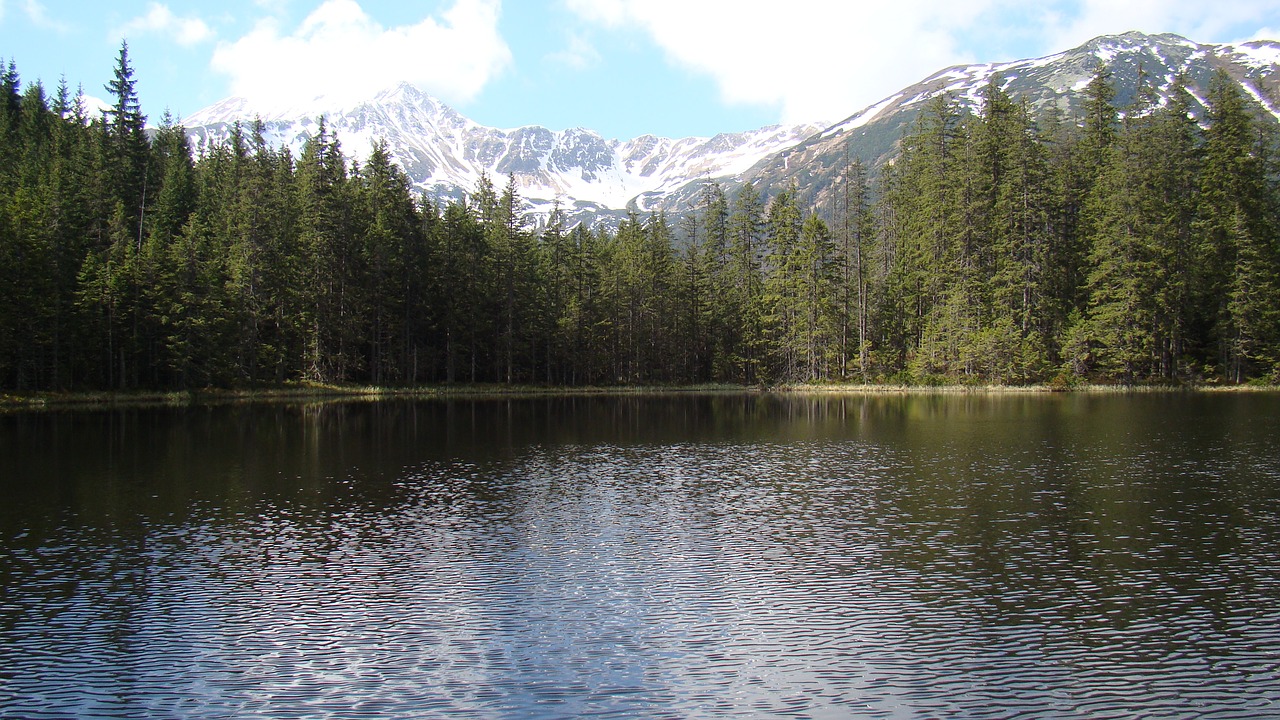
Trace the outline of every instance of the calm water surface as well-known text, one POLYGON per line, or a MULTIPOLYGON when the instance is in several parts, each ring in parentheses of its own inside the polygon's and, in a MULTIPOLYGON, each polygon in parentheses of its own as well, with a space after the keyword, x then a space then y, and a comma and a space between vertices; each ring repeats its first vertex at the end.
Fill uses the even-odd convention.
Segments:
POLYGON ((824 396, 718 395, 278 405, 0 415, 0 717, 141 718, 723 717, 936 718, 1280 718, 1280 395, 824 396))

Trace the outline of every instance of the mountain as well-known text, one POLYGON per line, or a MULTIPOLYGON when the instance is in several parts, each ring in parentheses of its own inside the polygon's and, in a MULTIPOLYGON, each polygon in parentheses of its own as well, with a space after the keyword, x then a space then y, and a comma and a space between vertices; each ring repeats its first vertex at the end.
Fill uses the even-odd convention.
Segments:
POLYGON ((822 125, 772 126, 749 132, 720 134, 710 138, 671 139, 647 135, 626 141, 610 140, 590 130, 579 128, 556 132, 536 125, 505 130, 480 125, 411 85, 399 84, 358 102, 344 104, 320 97, 308 105, 268 110, 241 98, 230 98, 187 117, 184 123, 196 144, 224 141, 236 121, 246 125, 261 117, 268 143, 290 147, 297 156, 307 139, 318 131, 317 119, 324 116, 327 128, 338 136, 345 154, 358 160, 367 157, 374 141, 383 140, 416 187, 436 199, 456 198, 475 189, 483 172, 500 188, 512 174, 530 211, 545 214, 558 198, 571 220, 620 214, 629 208, 646 212, 669 193, 705 177, 736 177, 766 158, 800 142, 822 129, 822 125))
POLYGON ((874 170, 889 161, 929 99, 946 92, 964 108, 976 112, 980 107, 980 92, 995 76, 1014 100, 1027 102, 1033 117, 1042 119, 1055 107, 1065 121, 1076 122, 1084 100, 1082 92, 1100 64, 1107 63, 1117 93, 1115 103, 1121 110, 1133 100, 1141 72, 1157 81, 1163 99, 1179 73, 1185 75, 1194 100, 1193 114, 1202 118, 1210 80, 1219 69, 1224 70, 1274 118, 1280 119, 1280 43, 1263 41, 1224 45, 1203 45, 1172 34, 1149 35, 1131 31, 1121 35, 1099 37, 1079 47, 1042 58, 1002 63, 957 66, 945 69, 870 106, 839 123, 758 163, 739 179, 755 182, 766 196, 794 183, 803 201, 819 209, 830 207, 830 189, 850 158, 858 158, 874 170))
POLYGON ((535 126, 501 130, 480 125, 410 85, 401 84, 351 104, 320 98, 307 105, 267 111, 241 98, 228 99, 186 118, 185 124, 196 143, 223 140, 236 120, 246 124, 261 116, 269 142, 290 146, 296 154, 317 128, 316 119, 322 115, 350 157, 363 159, 376 139, 383 139, 416 186, 435 199, 455 198, 474 189, 482 172, 500 188, 512 173, 530 211, 545 215, 557 198, 571 220, 615 222, 629 209, 679 214, 696 206, 703 184, 714 179, 731 193, 745 181, 756 183, 766 197, 794 184, 802 201, 823 211, 830 207, 831 188, 850 158, 859 158, 874 171, 889 161, 928 99, 945 92, 974 112, 980 107, 980 91, 995 76, 1016 101, 1026 101, 1037 118, 1056 107, 1068 122, 1079 116, 1083 89, 1102 62, 1108 64, 1122 110, 1134 96, 1140 71, 1157 80, 1163 95, 1178 74, 1185 74, 1196 102, 1195 112, 1202 114, 1209 81, 1222 68, 1270 113, 1280 119, 1280 43, 1265 41, 1226 45, 1199 44, 1176 35, 1132 33, 1097 38, 1079 47, 1042 58, 946 68, 833 125, 776 126, 706 138, 669 139, 648 135, 625 141, 610 140, 582 127, 558 132, 535 126))

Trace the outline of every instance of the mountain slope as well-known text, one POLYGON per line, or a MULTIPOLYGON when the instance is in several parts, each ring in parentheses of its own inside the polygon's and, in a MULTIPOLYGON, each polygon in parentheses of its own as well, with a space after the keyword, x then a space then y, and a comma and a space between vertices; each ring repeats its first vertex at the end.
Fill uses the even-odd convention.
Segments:
POLYGON ((329 130, 337 135, 346 154, 357 159, 366 158, 373 143, 384 139, 391 154, 418 188, 435 199, 455 198, 474 189, 483 172, 500 188, 511 174, 532 212, 545 212, 559 198, 572 218, 629 209, 648 210, 655 200, 702 177, 736 177, 764 159, 813 135, 821 126, 775 126, 744 133, 721 134, 711 138, 670 139, 647 135, 624 142, 606 139, 592 131, 580 128, 557 132, 534 126, 504 130, 479 125, 409 84, 400 84, 353 105, 341 106, 320 98, 308 105, 265 112, 242 98, 231 98, 196 113, 183 122, 197 144, 224 141, 236 121, 247 126, 260 116, 268 143, 289 146, 296 154, 318 130, 317 119, 323 116, 329 130))
POLYGON ((1084 89, 1100 64, 1107 63, 1117 94, 1115 104, 1122 109, 1133 99, 1141 70, 1156 81, 1163 98, 1179 73, 1185 75, 1195 101, 1194 114, 1202 117, 1209 84, 1216 71, 1222 68, 1274 117, 1280 118, 1280 43, 1265 41, 1231 45, 1204 45, 1171 34, 1153 35, 1132 32, 1121 35, 1099 37, 1077 48, 1041 58, 1002 63, 950 67, 892 95, 816 135, 765 160, 744 174, 743 179, 757 183, 766 194, 795 183, 803 200, 818 209, 830 206, 830 189, 850 158, 858 158, 874 169, 889 161, 928 100, 941 93, 948 93, 965 108, 976 111, 980 108, 980 91, 996 75, 1015 101, 1027 101, 1033 117, 1041 117, 1055 106, 1070 123, 1080 116, 1084 89))

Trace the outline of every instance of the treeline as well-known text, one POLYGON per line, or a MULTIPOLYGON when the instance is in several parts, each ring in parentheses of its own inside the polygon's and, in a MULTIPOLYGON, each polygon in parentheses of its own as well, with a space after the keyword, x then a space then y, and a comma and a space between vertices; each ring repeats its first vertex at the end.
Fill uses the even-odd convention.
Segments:
POLYGON ((23 87, 11 62, 0 87, 0 390, 173 389, 270 385, 297 380, 384 385, 497 382, 566 385, 634 383, 937 382, 1276 380, 1280 358, 1280 202, 1271 125, 1225 75, 1212 85, 1206 129, 1189 119, 1186 90, 1162 105, 1148 86, 1120 117, 1105 69, 1089 84, 1087 113, 1080 121, 1049 117, 1041 125, 992 83, 976 116, 944 98, 934 99, 874 187, 861 163, 851 162, 824 214, 808 211, 788 189, 767 200, 749 183, 731 196, 708 184, 698 210, 678 220, 632 215, 613 231, 566 226, 559 211, 537 227, 524 211, 513 179, 500 190, 486 177, 465 200, 439 206, 418 197, 380 143, 362 163, 349 163, 324 123, 299 156, 265 143, 261 125, 233 128, 227 141, 195 150, 182 126, 167 119, 148 136, 125 45, 109 88, 115 105, 93 120, 63 82, 51 97, 38 82, 23 87))

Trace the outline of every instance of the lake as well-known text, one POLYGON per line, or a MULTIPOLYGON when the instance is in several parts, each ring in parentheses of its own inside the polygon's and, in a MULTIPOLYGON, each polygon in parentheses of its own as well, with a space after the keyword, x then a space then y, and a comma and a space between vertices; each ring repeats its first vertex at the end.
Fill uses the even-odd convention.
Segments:
POLYGON ((7 718, 557 718, 561 717, 1034 718, 1280 718, 1280 394, 1115 394, 871 395, 680 394, 281 404, 0 414, 0 717, 7 718))

